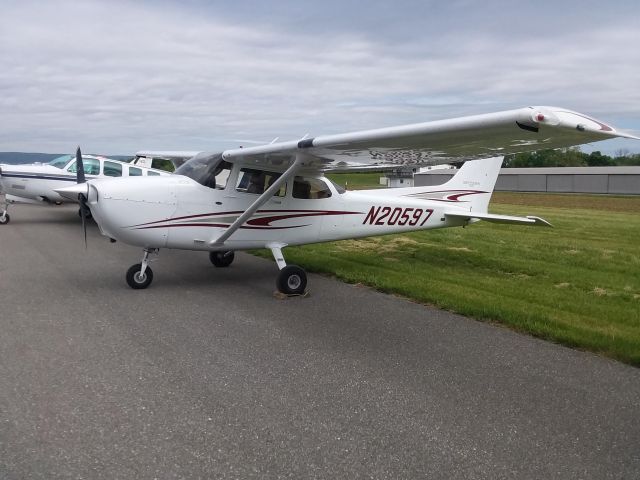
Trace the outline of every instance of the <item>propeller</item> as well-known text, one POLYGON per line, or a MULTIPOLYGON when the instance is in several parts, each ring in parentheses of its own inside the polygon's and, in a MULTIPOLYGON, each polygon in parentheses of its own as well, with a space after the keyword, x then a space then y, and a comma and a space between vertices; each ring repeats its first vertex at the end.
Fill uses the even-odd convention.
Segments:
MULTIPOLYGON (((87 235, 86 218, 92 214, 87 203, 87 196, 83 193, 78 193, 78 201, 80 205, 80 214, 84 236, 85 250, 87 247, 87 235)), ((83 162, 80 146, 78 146, 76 153, 76 168, 77 184, 86 183, 86 180, 83 162)))

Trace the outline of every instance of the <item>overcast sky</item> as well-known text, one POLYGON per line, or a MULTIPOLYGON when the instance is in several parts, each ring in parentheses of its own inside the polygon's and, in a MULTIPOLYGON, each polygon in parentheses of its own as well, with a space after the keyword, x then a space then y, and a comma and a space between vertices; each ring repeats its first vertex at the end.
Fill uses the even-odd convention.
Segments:
MULTIPOLYGON (((579 111, 640 135, 640 1, 495 1, 325 0, 321 2, 287 1, 15 1, 0 0, 0 151, 72 152, 79 143, 87 153, 128 154, 144 149, 215 150, 280 140, 419 122, 535 105, 556 105, 579 111)), ((595 148, 611 153, 621 147, 640 153, 640 141, 608 141, 595 148)))

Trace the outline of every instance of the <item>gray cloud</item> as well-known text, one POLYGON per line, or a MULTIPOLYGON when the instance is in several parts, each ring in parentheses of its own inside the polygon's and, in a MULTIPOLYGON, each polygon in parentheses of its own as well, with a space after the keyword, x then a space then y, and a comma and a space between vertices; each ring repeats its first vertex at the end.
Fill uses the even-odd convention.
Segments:
POLYGON ((559 7, 537 3, 537 8, 497 2, 481 8, 474 2, 399 2, 330 2, 314 7, 281 1, 268 10, 262 3, 236 2, 232 7, 216 2, 164 3, 90 2, 12 3, 5 6, 0 22, 0 78, 0 150, 69 151, 79 142, 86 150, 110 154, 129 153, 139 149, 221 149, 253 141, 268 141, 277 136, 283 139, 423 121, 535 104, 556 104, 594 115, 623 128, 640 130, 639 60, 635 6, 565 2, 559 7))

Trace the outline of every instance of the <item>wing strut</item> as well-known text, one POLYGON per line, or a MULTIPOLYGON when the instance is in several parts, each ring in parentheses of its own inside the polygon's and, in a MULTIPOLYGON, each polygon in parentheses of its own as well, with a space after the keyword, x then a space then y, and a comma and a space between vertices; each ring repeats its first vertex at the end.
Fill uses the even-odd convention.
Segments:
POLYGON ((304 154, 296 153, 294 163, 279 177, 274 182, 264 193, 260 195, 256 201, 218 238, 209 242, 209 245, 219 247, 265 203, 275 194, 286 181, 294 175, 303 162, 304 154))

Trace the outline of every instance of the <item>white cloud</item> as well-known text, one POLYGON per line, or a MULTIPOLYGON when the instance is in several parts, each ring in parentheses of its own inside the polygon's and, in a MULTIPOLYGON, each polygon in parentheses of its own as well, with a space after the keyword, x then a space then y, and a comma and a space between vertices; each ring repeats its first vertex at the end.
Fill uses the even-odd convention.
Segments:
MULTIPOLYGON (((267 22, 262 11, 246 21, 237 21, 238 11, 221 11, 202 4, 167 4, 91 1, 86 2, 14 3, 5 7, 0 22, 0 102, 3 121, 0 133, 0 150, 69 151, 79 142, 85 150, 113 154, 145 149, 221 149, 236 145, 238 140, 268 141, 277 136, 281 139, 414 122, 537 104, 557 104, 598 116, 621 127, 640 129, 639 52, 630 48, 638 35, 631 19, 623 16, 613 23, 606 18, 559 29, 556 17, 552 28, 537 18, 528 31, 517 31, 508 22, 501 28, 474 25, 477 16, 487 15, 471 4, 451 7, 470 16, 453 23, 445 11, 438 14, 449 29, 438 28, 438 18, 429 18, 431 29, 423 28, 410 8, 383 22, 390 9, 375 4, 353 24, 310 23, 307 28, 287 18, 267 22), (404 22, 415 34, 402 29, 404 22)), ((514 23, 523 23, 513 10, 514 23)), ((328 16, 327 7, 317 15, 328 16)))

